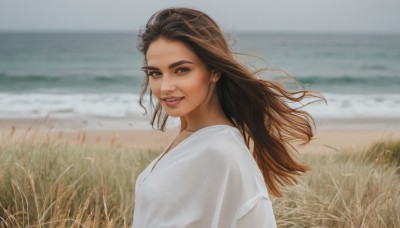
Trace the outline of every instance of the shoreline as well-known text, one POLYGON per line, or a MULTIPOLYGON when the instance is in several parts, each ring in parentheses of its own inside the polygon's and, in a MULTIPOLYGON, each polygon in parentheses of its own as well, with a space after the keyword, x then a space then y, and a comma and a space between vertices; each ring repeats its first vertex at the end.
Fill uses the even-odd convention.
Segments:
MULTIPOLYGON (((106 124, 95 128, 89 128, 84 126, 89 122, 78 123, 82 120, 75 120, 63 121, 51 119, 0 119, 0 136, 2 140, 7 140, 12 139, 10 141, 28 138, 35 142, 48 142, 60 144, 91 146, 109 146, 121 148, 132 148, 142 150, 162 150, 167 147, 179 131, 177 127, 168 127, 165 132, 150 129, 138 129, 137 126, 123 125, 127 122, 119 122, 123 127, 113 126, 116 128, 108 128, 106 124)), ((364 122, 368 120, 359 120, 355 121, 343 120, 324 122, 320 120, 316 121, 317 126, 316 133, 312 141, 304 146, 294 146, 302 153, 322 153, 342 151, 353 149, 363 149, 378 141, 391 140, 400 140, 400 121, 390 119, 387 119, 375 122, 364 122), (396 121, 394 125, 392 121, 396 121)), ((94 123, 96 120, 89 120, 94 123)))
MULTIPOLYGON (((111 131, 109 130, 118 131, 149 131, 153 130, 145 117, 137 118, 105 118, 87 117, 65 118, 13 118, 0 118, 0 129, 15 127, 18 128, 30 128, 55 129, 65 131, 111 131)), ((400 117, 396 118, 380 118, 354 118, 350 119, 342 118, 315 118, 315 122, 317 130, 379 130, 383 131, 387 130, 400 131, 400 117)), ((177 118, 170 118, 167 123, 167 128, 175 128, 179 126, 179 122, 177 118)))

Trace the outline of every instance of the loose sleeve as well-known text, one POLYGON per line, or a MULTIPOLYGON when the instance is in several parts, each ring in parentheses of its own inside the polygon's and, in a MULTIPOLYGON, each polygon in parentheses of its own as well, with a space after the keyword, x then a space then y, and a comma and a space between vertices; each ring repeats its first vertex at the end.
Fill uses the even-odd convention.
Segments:
POLYGON ((236 224, 236 228, 245 228, 249 227, 266 228, 275 228, 276 224, 272 208, 272 203, 267 197, 263 196, 259 196, 245 204, 243 207, 238 210, 236 224))

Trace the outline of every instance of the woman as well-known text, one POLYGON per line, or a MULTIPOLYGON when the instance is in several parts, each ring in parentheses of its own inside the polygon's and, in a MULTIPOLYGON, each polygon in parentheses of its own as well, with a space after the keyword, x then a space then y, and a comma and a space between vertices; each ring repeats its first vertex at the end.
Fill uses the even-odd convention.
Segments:
POLYGON ((144 31, 140 35, 139 48, 145 57, 143 70, 146 74, 140 101, 141 106, 149 86, 152 111, 151 125, 156 124, 158 129, 164 130, 168 116, 180 117, 180 131, 169 147, 148 166, 139 176, 136 182, 135 205, 133 227, 276 227, 270 198, 267 189, 274 195, 281 196, 280 186, 296 182, 295 177, 306 171, 307 167, 296 162, 290 154, 290 141, 295 140, 309 141, 313 135, 312 128, 312 118, 305 112, 289 107, 287 102, 298 102, 312 94, 306 91, 292 93, 277 84, 259 79, 236 61, 216 23, 207 15, 194 9, 182 8, 168 8, 155 13, 149 20, 144 31))

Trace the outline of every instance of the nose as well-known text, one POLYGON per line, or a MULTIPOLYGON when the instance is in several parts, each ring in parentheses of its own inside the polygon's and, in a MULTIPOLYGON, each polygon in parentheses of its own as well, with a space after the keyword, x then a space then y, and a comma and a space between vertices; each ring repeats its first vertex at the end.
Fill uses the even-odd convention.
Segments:
POLYGON ((164 94, 166 94, 175 90, 175 85, 173 80, 170 76, 166 75, 162 78, 161 91, 164 94))

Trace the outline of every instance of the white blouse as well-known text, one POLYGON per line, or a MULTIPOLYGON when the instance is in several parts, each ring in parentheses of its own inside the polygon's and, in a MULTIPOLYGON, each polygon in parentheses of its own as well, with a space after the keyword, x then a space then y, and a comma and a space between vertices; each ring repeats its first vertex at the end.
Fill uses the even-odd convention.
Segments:
POLYGON ((150 171, 160 156, 153 160, 137 178, 135 189, 135 201, 133 227, 138 228, 167 227, 175 228, 186 227, 216 228, 235 227, 251 228, 266 227, 276 227, 272 206, 263 177, 254 159, 246 146, 240 131, 236 128, 226 125, 216 125, 206 127, 195 132, 172 149, 158 162, 153 171, 150 171))

